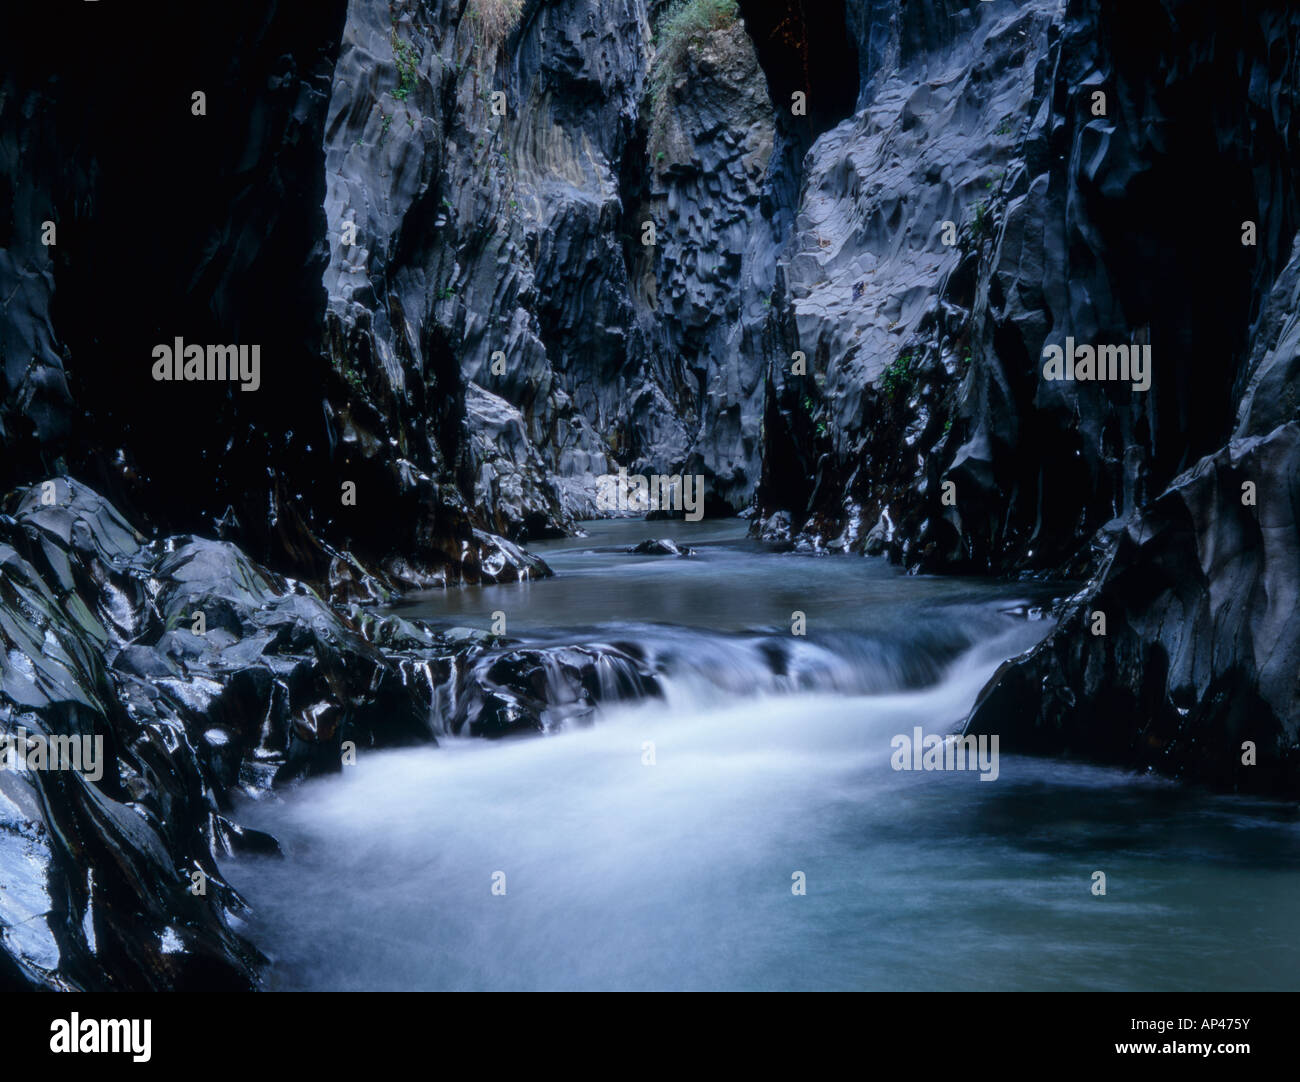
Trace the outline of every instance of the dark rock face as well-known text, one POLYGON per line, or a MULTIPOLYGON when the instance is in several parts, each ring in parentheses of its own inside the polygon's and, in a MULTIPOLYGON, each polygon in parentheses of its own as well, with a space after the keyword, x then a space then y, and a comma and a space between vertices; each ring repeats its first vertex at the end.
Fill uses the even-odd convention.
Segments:
POLYGON ((627 283, 618 237, 617 162, 633 127, 643 68, 644 5, 626 4, 616 19, 597 18, 589 4, 532 5, 524 24, 505 38, 490 35, 474 4, 369 4, 351 3, 329 100, 327 212, 331 257, 325 277, 332 362, 369 398, 421 443, 430 342, 438 342, 444 381, 457 390, 469 422, 459 441, 440 449, 467 500, 485 511, 488 527, 515 539, 572 532, 574 513, 594 514, 594 490, 564 477, 608 472, 608 424, 595 399, 627 364, 627 283), (340 241, 349 226, 357 231, 354 246, 340 241))
MULTIPOLYGON (((530 647, 374 614, 363 607, 401 591, 549 575, 521 543, 566 533, 595 512, 596 474, 702 473, 709 514, 752 509, 755 532, 781 547, 887 555, 914 570, 1076 575, 1088 581, 1042 646, 1002 667, 972 715, 970 730, 1002 733, 1005 750, 1066 751, 1241 789, 1295 794, 1300 776, 1300 534, 1295 517, 1300 450, 1297 68, 1300 12, 1282 0, 1227 14, 1198 0, 755 0, 690 42, 656 112, 650 89, 662 0, 527 0, 515 25, 495 25, 477 0, 331 0, 299 7, 275 1, 174 15, 174 4, 82 5, 47 51, 6 11, 0 38, 0 488, 13 492, 0 519, 0 734, 104 739, 104 776, 0 769, 0 985, 79 988, 251 987, 259 960, 237 932, 242 902, 216 872, 219 853, 275 844, 231 821, 231 795, 340 767, 344 749, 429 741, 447 733, 497 737, 587 723, 597 702, 658 694, 655 670, 630 643, 530 647), (1151 345, 1152 387, 1042 379, 1043 350, 1066 342, 1151 345), (175 341, 260 346, 260 387, 152 379, 153 347, 175 341)), ((687 556, 671 542, 647 541, 632 551, 687 556)))
MULTIPOLYGON (((78 69, 65 78, 39 50, 13 56, 0 109, 0 190, 15 226, 0 241, 0 295, 5 296, 5 481, 9 486, 65 469, 88 480, 150 529, 220 534, 282 572, 337 585, 339 598, 379 598, 395 590, 483 580, 481 568, 494 560, 473 531, 519 540, 575 531, 574 516, 596 514, 594 478, 624 465, 646 473, 703 473, 710 513, 740 510, 759 479, 763 389, 771 363, 787 354, 777 280, 794 191, 786 168, 854 94, 857 72, 819 65, 780 12, 753 12, 759 49, 815 96, 806 124, 773 107, 747 31, 737 22, 693 40, 657 121, 647 107, 653 26, 665 5, 571 0, 525 4, 518 26, 493 31, 477 4, 337 2, 306 16, 283 5, 206 20, 199 65, 182 62, 184 29, 148 10, 74 21, 59 57, 78 69), (246 394, 235 384, 154 382, 151 350, 180 336, 186 342, 260 344, 261 387, 246 394), (164 64, 105 70, 138 40, 149 40, 164 64), (130 230, 157 222, 146 258, 130 230), (47 216, 61 231, 54 247, 40 243, 47 216), (196 88, 207 94, 205 116, 190 112, 196 88), (656 243, 642 244, 644 223, 656 224, 656 243)), ((849 39, 798 9, 797 24, 845 53, 849 39)))
POLYGON ((450 344, 432 327, 415 342, 410 379, 366 384, 367 343, 326 318, 328 273, 339 239, 328 231, 327 196, 335 173, 326 126, 347 11, 341 0, 310 9, 275 2, 247 11, 211 10, 181 24, 164 5, 138 5, 129 12, 83 9, 60 30, 60 50, 30 49, 22 27, 6 26, 3 91, 0 95, 0 218, 8 223, 0 243, 0 350, 7 390, 0 418, 0 480, 6 488, 64 469, 94 485, 140 521, 158 532, 218 533, 273 567, 318 582, 338 582, 341 597, 383 597, 396 590, 462 582, 512 581, 547 571, 492 536, 495 519, 469 504, 459 483, 469 440, 464 386, 450 344), (156 382, 152 350, 179 337, 186 343, 260 345, 260 387, 248 393, 232 382, 156 382), (46 220, 58 227, 56 244, 41 243, 46 220), (206 115, 194 115, 193 92, 206 93, 206 115), (150 42, 149 63, 133 63, 141 42, 150 42))
POLYGON ((62 26, 59 55, 33 48, 15 13, 6 13, 4 93, 0 107, 0 147, 15 201, 1 213, 14 222, 4 258, 4 297, 19 282, 23 302, 4 311, 6 489, 66 465, 151 522, 209 532, 222 514, 263 557, 305 558, 301 511, 291 499, 309 479, 285 469, 310 446, 324 455, 319 379, 310 359, 319 352, 323 161, 319 138, 327 82, 343 14, 341 3, 328 3, 298 17, 278 3, 238 17, 212 11, 183 27, 147 3, 127 12, 88 8, 62 26), (152 348, 179 335, 191 343, 260 343, 263 359, 259 391, 247 394, 228 383, 156 383, 151 379, 152 348), (207 116, 191 116, 194 91, 207 93, 207 116), (41 245, 42 220, 58 226, 57 244, 41 245), (148 62, 134 62, 143 42, 150 42, 148 62))
POLYGON ((986 691, 968 723, 969 731, 1002 733, 1022 747, 1052 752, 1064 749, 1113 762, 1147 765, 1223 788, 1294 795, 1300 760, 1300 419, 1293 379, 1300 342, 1300 258, 1297 253, 1281 275, 1260 317, 1236 431, 1228 444, 1181 475, 1156 500, 1133 515, 1109 544, 1110 551, 1095 582, 1069 605, 1054 635, 1025 657, 1007 663, 986 691), (1097 612, 1105 616, 1105 635, 1093 634, 1097 612))
POLYGON ((973 713, 967 731, 1000 733, 1005 747, 1055 754, 1063 751, 1117 764, 1146 766, 1225 789, 1294 796, 1300 759, 1297 723, 1300 718, 1300 649, 1296 504, 1300 459, 1300 426, 1290 423, 1262 436, 1238 440, 1197 464, 1124 528, 1098 582, 1069 605, 1054 635, 1027 656, 1004 664, 973 713), (1241 507, 1242 482, 1259 477, 1259 508, 1241 507), (1092 634, 1096 612, 1105 615, 1105 636, 1092 634))
POLYGON ((0 520, 0 737, 86 737, 103 741, 99 777, 86 770, 0 769, 0 953, 14 983, 43 987, 148 989, 252 987, 259 958, 236 931, 244 902, 220 877, 216 858, 237 849, 275 850, 275 841, 230 821, 231 796, 237 789, 250 793, 309 774, 342 769, 350 750, 436 741, 437 731, 494 736, 513 731, 548 731, 585 720, 599 701, 658 693, 654 673, 616 648, 604 646, 519 650, 480 636, 445 634, 393 617, 380 620, 356 606, 342 616, 305 585, 260 568, 231 543, 180 536, 148 544, 108 503, 80 484, 60 477, 20 495, 0 520), (206 893, 191 893, 199 872, 206 877, 206 893))
POLYGON ((672 454, 665 454, 663 434, 641 443, 645 468, 654 469, 665 458, 677 459, 705 477, 710 502, 738 509, 748 502, 759 471, 759 426, 765 347, 770 336, 774 239, 760 209, 775 136, 771 105, 751 40, 739 23, 710 33, 688 55, 685 66, 667 86, 663 101, 650 115, 647 148, 650 172, 642 206, 631 217, 655 222, 662 233, 653 249, 635 254, 640 327, 677 376, 672 399, 678 413, 698 418, 698 428, 683 426, 672 454))
MULTIPOLYGON (((876 5, 856 15, 860 55, 872 58, 859 112, 818 139, 805 162, 803 186, 785 272, 790 351, 773 370, 766 411, 765 477, 760 490, 758 532, 774 537, 787 529, 799 543, 836 550, 862 551, 871 527, 893 521, 885 534, 911 563, 921 523, 907 518, 928 513, 943 523, 936 461, 955 452, 962 429, 950 422, 971 364, 980 253, 988 237, 995 198, 1014 178, 1025 130, 1046 82, 1049 29, 1058 4, 1045 2, 993 13, 979 5, 876 5), (947 30, 922 34, 909 25, 922 14, 926 25, 947 30)), ((963 553, 953 551, 949 565, 960 565, 963 553)))
POLYGON ((624 465, 636 473, 703 473, 711 511, 731 513, 749 502, 760 474, 760 410, 769 355, 781 351, 778 312, 771 306, 783 226, 774 218, 772 152, 778 129, 754 45, 739 22, 697 36, 656 115, 647 90, 654 22, 664 5, 565 0, 525 6, 522 21, 503 38, 487 36, 474 5, 351 3, 334 76, 327 127, 328 344, 334 366, 405 432, 417 433, 431 340, 457 358, 468 426, 462 442, 441 449, 469 504, 485 509, 487 528, 515 540, 573 531, 573 517, 596 515, 594 478, 624 465), (356 244, 340 243, 354 225, 356 244))
POLYGON ((1293 93, 1296 20, 1285 4, 1263 5, 1241 26, 1222 25, 1196 3, 1135 3, 1119 8, 1076 0, 1068 4, 870 3, 849 9, 865 62, 861 111, 816 142, 807 164, 798 232, 787 272, 797 345, 810 359, 810 379, 776 378, 769 403, 761 522, 783 510, 810 542, 861 551, 867 531, 889 513, 889 544, 898 559, 926 569, 1085 568, 1095 531, 1158 496, 1176 475, 1226 442, 1263 298, 1288 257, 1296 226, 1295 119, 1284 106, 1293 93), (1070 337, 1081 343, 1151 343, 1154 369, 1149 392, 1124 383, 1050 382, 1042 378, 1043 349, 1070 337), (1246 220, 1256 224, 1258 245, 1241 244, 1246 220), (957 244, 943 243, 944 221, 956 225, 957 244), (942 502, 944 481, 955 484, 955 503, 942 502), (1096 91, 1105 94, 1105 116, 1094 115, 1096 91))
MULTIPOLYGON (((183 719, 207 714, 223 691, 220 683, 186 673, 176 655, 205 648, 175 630, 162 650, 112 650, 142 636, 162 637, 164 621, 146 578, 129 565, 146 557, 139 536, 113 511, 79 486, 56 480, 58 506, 42 507, 35 492, 0 522, 0 557, 4 570, 0 625, 6 653, 0 699, 0 727, 10 739, 22 729, 48 736, 98 737, 105 742, 101 781, 91 782, 77 772, 0 771, 0 878, 4 883, 4 948, 24 981, 54 988, 226 986, 251 985, 256 957, 231 929, 229 919, 243 904, 221 880, 211 855, 239 838, 222 816, 211 784, 217 748, 237 735, 216 725, 189 733, 183 719), (190 894, 191 873, 208 875, 206 897, 190 894)), ((232 700, 247 689, 231 687, 232 700)))
POLYGON ((1291 615, 1300 542, 1293 516, 1296 268, 1287 265, 1297 228, 1297 122, 1293 111, 1300 18, 1292 4, 1260 4, 1230 23, 1196 2, 978 4, 874 0, 849 6, 863 68, 858 113, 814 142, 807 159, 786 278, 790 345, 808 355, 808 378, 775 368, 765 403, 763 468, 755 530, 773 542, 885 554, 920 570, 1047 571, 1094 578, 1035 653, 1004 666, 970 722, 973 730, 1004 733, 1005 747, 1077 752, 1115 762, 1148 765, 1224 787, 1296 792, 1298 667, 1291 615), (1082 342, 1152 346, 1151 384, 1044 381, 1044 348, 1082 342), (1258 766, 1241 765, 1245 740, 1256 743, 1258 766), (1094 611, 1106 613, 1107 635, 1091 634, 1094 611), (953 222, 956 244, 944 244, 943 222, 953 222), (1247 481, 1258 503, 1242 506, 1247 481))

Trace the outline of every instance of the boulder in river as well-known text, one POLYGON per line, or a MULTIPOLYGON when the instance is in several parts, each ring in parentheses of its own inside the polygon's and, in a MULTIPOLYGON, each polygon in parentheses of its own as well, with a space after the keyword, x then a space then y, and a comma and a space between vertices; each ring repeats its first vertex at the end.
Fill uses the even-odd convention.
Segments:
POLYGON ((689 547, 679 546, 673 541, 669 539, 648 539, 626 550, 631 554, 672 556, 682 558, 696 556, 695 550, 689 547))

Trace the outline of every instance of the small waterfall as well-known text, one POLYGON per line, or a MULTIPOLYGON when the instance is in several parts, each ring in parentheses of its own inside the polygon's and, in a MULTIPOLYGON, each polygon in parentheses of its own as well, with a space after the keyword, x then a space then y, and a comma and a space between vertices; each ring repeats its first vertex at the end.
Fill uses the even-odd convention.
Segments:
POLYGON ((689 709, 741 699, 812 693, 867 695, 923 688, 940 681, 950 664, 979 643, 1019 632, 1025 646, 1042 635, 1043 624, 1032 629, 986 608, 941 623, 921 624, 904 633, 889 634, 843 631, 804 638, 773 628, 724 635, 699 628, 620 624, 617 635, 599 638, 587 634, 552 643, 543 636, 529 644, 492 651, 476 659, 462 672, 457 691, 441 690, 434 706, 447 721, 440 729, 450 734, 471 734, 464 721, 485 710, 485 699, 497 696, 518 719, 530 709, 545 716, 542 727, 550 732, 567 724, 592 724, 603 707, 651 698, 664 698, 675 707, 689 709))
POLYGON ((778 633, 720 636, 689 629, 674 629, 671 635, 648 635, 641 641, 648 663, 675 700, 710 702, 727 697, 777 696, 805 692, 868 694, 923 687, 939 680, 946 666, 973 643, 970 635, 958 630, 920 634, 905 640, 848 632, 822 638, 804 638, 778 633))
MULTIPOLYGON (((1021 758, 1003 744, 996 774, 896 765, 895 741, 956 732, 997 666, 1041 640, 1056 588, 899 576, 877 561, 787 558, 731 546, 708 547, 682 528, 699 557, 662 562, 615 548, 560 547, 546 555, 560 574, 549 582, 436 595, 422 614, 450 628, 508 608, 512 641, 409 674, 413 687, 433 678, 439 746, 364 752, 348 770, 241 809, 243 818, 280 839, 287 859, 232 858, 230 879, 252 901, 251 934, 272 959, 269 987, 320 989, 1088 989, 1293 987, 1297 963, 1292 900, 1300 889, 1300 834, 1291 812, 1177 796, 1166 782, 1077 764, 1021 758), (1284 901, 1254 906, 1246 928, 1233 882, 1246 844, 1260 854, 1261 889, 1284 901), (1101 906, 1089 890, 1091 872, 1103 867, 1122 885, 1101 906), (501 741, 468 738, 541 730, 547 737, 501 741), (807 636, 792 633, 793 611, 807 613, 807 636)), ((642 525, 601 524, 606 537, 633 544, 642 525)))

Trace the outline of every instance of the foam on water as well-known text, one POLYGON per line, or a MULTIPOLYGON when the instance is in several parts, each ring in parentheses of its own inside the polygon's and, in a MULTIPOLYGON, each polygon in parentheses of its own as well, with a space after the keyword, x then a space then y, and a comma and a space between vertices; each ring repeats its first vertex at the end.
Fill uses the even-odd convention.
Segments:
MULTIPOLYGON (((1064 762, 1002 756, 996 783, 973 772, 895 771, 890 764, 894 735, 952 731, 1000 661, 1034 644, 1047 626, 1006 616, 1006 590, 944 608, 924 581, 909 612, 907 580, 881 579, 897 621, 882 630, 877 603, 852 633, 853 612, 841 611, 843 633, 789 646, 786 679, 773 676, 772 630, 708 632, 695 612, 690 627, 622 623, 596 628, 606 641, 633 641, 663 674, 666 699, 602 707, 592 727, 500 743, 445 738, 441 747, 367 754, 343 773, 239 810, 243 819, 280 837, 287 857, 232 860, 225 871, 255 906, 251 932, 271 959, 270 987, 329 989, 698 989, 1295 988, 1300 962, 1293 930, 1300 915, 1300 833, 1294 808, 1201 794, 1166 781, 1064 762), (1106 897, 1090 893, 1095 870, 1107 874, 1106 897), (806 876, 806 896, 790 890, 797 871, 806 876), (491 893, 496 872, 505 873, 505 895, 491 893)), ((809 596, 843 594, 862 561, 772 563, 761 573, 809 596)), ((757 575, 752 554, 715 555, 710 578, 757 575)), ((543 605, 532 613, 538 641, 566 634, 543 605)))

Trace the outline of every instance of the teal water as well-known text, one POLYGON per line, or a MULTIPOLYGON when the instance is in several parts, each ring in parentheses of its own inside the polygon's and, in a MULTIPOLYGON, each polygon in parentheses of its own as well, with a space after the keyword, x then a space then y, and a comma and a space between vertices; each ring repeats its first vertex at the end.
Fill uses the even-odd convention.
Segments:
POLYGON ((894 736, 956 727, 995 667, 1049 630, 1036 611, 1051 590, 902 575, 879 560, 772 554, 745 540, 741 523, 596 523, 589 538, 535 546, 558 573, 554 581, 433 594, 401 610, 446 625, 488 626, 494 609, 507 612, 509 633, 529 641, 637 641, 665 674, 666 699, 602 710, 594 726, 537 738, 493 743, 443 737, 441 747, 366 754, 356 767, 240 809, 242 819, 279 837, 287 857, 232 860, 224 870, 255 907, 248 932, 271 958, 269 987, 321 989, 1293 989, 1300 986, 1300 820, 1294 806, 1210 795, 1163 780, 1073 763, 1001 754, 995 782, 970 771, 897 771, 890 766, 894 736), (805 612, 809 629, 782 677, 768 671, 764 643, 790 643, 790 613, 805 612), (693 560, 630 556, 618 549, 650 536, 683 539, 699 552, 693 560), (1091 893, 1095 871, 1106 873, 1106 895, 1091 893), (791 892, 801 872, 806 894, 791 892))

